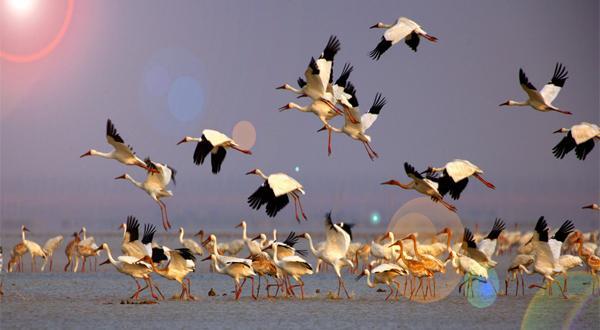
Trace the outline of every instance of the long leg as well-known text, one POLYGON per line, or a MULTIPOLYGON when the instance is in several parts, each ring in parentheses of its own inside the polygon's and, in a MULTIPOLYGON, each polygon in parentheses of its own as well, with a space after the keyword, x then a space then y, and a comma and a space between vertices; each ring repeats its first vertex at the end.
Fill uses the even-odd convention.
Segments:
POLYGON ((370 151, 367 147, 366 143, 364 141, 360 141, 362 142, 365 149, 368 154, 369 158, 372 160, 374 160, 374 156, 372 155, 370 151))
POLYGON ((348 299, 350 299, 351 298, 348 293, 347 289, 346 289, 344 280, 340 277, 340 282, 348 299))
POLYGON ((159 300, 159 298, 154 292, 153 287, 157 287, 156 284, 154 284, 151 277, 147 277, 149 278, 146 280, 148 283, 149 288, 151 293, 152 298, 156 299, 154 300, 159 300))
POLYGON ((295 212, 295 216, 296 220, 300 223, 300 219, 298 213, 297 200, 297 196, 292 193, 290 194, 293 200, 294 208, 295 212))
POLYGON ((165 230, 169 230, 171 227, 170 221, 169 221, 167 209, 166 205, 162 201, 158 200, 158 202, 161 206, 164 211, 163 217, 164 215, 163 223, 164 228, 165 226, 165 230))
POLYGON ((493 184, 487 181, 480 175, 476 173, 473 176, 476 178, 489 188, 494 189, 496 188, 493 184))
POLYGON ((298 196, 296 192, 292 192, 292 194, 296 196, 297 201, 301 211, 302 217, 303 215, 304 220, 307 220, 307 217, 303 209, 303 207, 301 203, 300 196, 298 196))
POLYGON ((329 157, 332 153, 332 146, 331 142, 332 138, 332 131, 330 127, 328 125, 327 129, 328 133, 328 155, 329 157))
POLYGON ((369 148, 372 154, 375 158, 378 158, 378 155, 373 149, 369 142, 365 142, 367 147, 369 148))
POLYGON ((251 292, 252 298, 256 300, 257 299, 257 295, 255 295, 254 288, 254 277, 250 277, 251 281, 251 292))
POLYGON ((187 284, 187 293, 189 298, 193 300, 196 300, 196 297, 191 294, 191 280, 188 278, 186 278, 187 284))

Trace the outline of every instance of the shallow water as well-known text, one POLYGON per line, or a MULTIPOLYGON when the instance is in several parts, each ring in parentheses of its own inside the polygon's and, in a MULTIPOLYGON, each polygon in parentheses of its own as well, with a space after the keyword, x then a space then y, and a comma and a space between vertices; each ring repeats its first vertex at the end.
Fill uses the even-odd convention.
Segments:
MULTIPOLYGON (((449 329, 482 328, 500 329, 525 327, 546 328, 562 328, 569 327, 579 329, 596 328, 600 322, 600 298, 591 296, 591 279, 582 269, 572 274, 569 281, 569 300, 560 299, 556 288, 553 297, 548 297, 538 289, 525 289, 525 296, 496 296, 491 287, 475 283, 476 297, 468 298, 458 294, 456 286, 459 279, 451 271, 438 278, 437 290, 440 301, 423 303, 402 298, 398 301, 383 301, 387 294, 367 287, 364 278, 358 282, 354 281, 355 275, 343 273, 352 299, 331 299, 328 293, 336 289, 337 282, 333 273, 328 272, 305 277, 307 299, 285 298, 253 300, 246 290, 240 301, 235 301, 231 293, 234 284, 224 275, 209 273, 205 261, 196 273, 191 274, 192 292, 200 300, 189 302, 168 300, 152 305, 129 305, 120 303, 134 292, 135 284, 132 279, 116 272, 111 265, 100 266, 97 273, 58 273, 64 263, 63 245, 56 255, 55 273, 2 273, 5 294, 0 304, 2 329, 25 328, 123 328, 131 326, 149 328, 209 328, 268 328, 280 326, 288 328, 406 328, 432 328, 442 326, 449 329), (217 297, 208 297, 207 293, 212 287, 217 291, 217 297)), ((180 291, 179 285, 159 277, 154 277, 164 294, 169 297, 180 291)), ((511 256, 500 256, 498 268, 501 291, 504 291, 504 270, 511 256)), ((114 250, 119 250, 119 236, 102 237, 108 240, 114 250)), ((176 246, 174 236, 161 237, 164 242, 176 246)), ((539 281, 539 276, 526 277, 527 285, 539 281)), ((24 269, 29 270, 29 264, 26 260, 24 269)), ((250 288, 247 282, 245 290, 250 288)))

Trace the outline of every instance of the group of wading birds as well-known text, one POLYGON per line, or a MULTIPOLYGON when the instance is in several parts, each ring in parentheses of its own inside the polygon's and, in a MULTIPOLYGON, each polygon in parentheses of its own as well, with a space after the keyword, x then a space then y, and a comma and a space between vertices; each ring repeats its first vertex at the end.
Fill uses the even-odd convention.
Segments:
MULTIPOLYGON (((311 251, 319 262, 332 266, 338 278, 338 295, 342 288, 348 296, 341 273, 343 266, 358 270, 359 256, 374 256, 371 262, 362 261, 368 285, 385 284, 391 290, 387 298, 400 295, 398 276, 405 276, 404 293, 409 284, 411 300, 421 291, 423 298, 435 294, 435 274, 444 272, 449 261, 459 274, 466 274, 467 291, 472 291, 473 280, 487 281, 487 270, 497 265, 492 259, 504 228, 503 222, 497 220, 489 235, 479 240, 466 228, 460 246, 450 246, 451 230, 445 229, 442 234, 448 235, 447 243, 418 244, 416 233, 405 238, 413 240, 413 245, 405 245, 390 233, 368 244, 352 242, 352 224, 342 222, 334 223, 328 213, 325 223, 326 241, 313 246, 310 234, 291 235, 282 243, 274 237, 269 241, 264 233, 251 240, 245 234, 246 223, 242 222, 244 233, 242 240, 236 241, 240 250, 245 244, 251 256, 245 259, 236 257, 237 252, 218 244, 215 236, 211 235, 204 243, 209 244, 213 269, 234 278, 236 298, 240 297, 245 279, 250 278, 254 287, 254 275, 272 277, 276 282, 266 287, 277 286, 276 294, 295 295, 294 288, 298 287, 304 297, 302 276, 313 274, 312 267, 293 246, 302 237, 308 240, 311 251), (449 253, 445 261, 438 259, 444 252, 449 253), (291 285, 290 276, 297 284, 291 285)), ((293 109, 315 114, 328 134, 327 153, 332 154, 332 133, 342 133, 362 143, 371 161, 379 157, 371 146, 372 138, 366 134, 388 101, 378 92, 368 112, 361 113, 354 84, 348 79, 354 68, 346 63, 337 80, 333 81, 334 58, 340 49, 340 41, 332 35, 320 56, 311 58, 302 78, 297 79, 298 88, 285 84, 279 87, 311 100, 307 107, 290 102, 279 110, 293 109), (331 126, 330 121, 339 116, 345 118, 342 128, 331 126)), ((139 223, 132 216, 123 226, 122 256, 114 260, 106 243, 97 246, 84 230, 75 234, 67 249, 70 253, 69 264, 76 270, 81 256, 84 268, 86 259, 104 250, 117 270, 134 278, 138 288, 132 297, 137 298, 142 290, 149 288, 153 297, 157 297, 153 288, 160 292, 150 276, 152 272, 181 283, 181 299, 191 298, 189 279, 184 283, 187 274, 195 269, 195 255, 201 255, 196 249, 202 247, 190 239, 183 240, 184 231, 180 228, 180 240, 184 248, 173 249, 153 243, 154 226, 147 224, 140 240, 139 223), (143 289, 137 279, 142 279, 147 283, 143 289)), ((544 276, 545 287, 551 292, 556 274, 565 276, 561 292, 566 298, 566 272, 572 264, 586 264, 593 276, 594 292, 598 280, 597 273, 600 262, 597 249, 585 248, 585 244, 596 244, 596 234, 583 235, 575 230, 569 220, 551 237, 545 220, 541 217, 529 239, 520 249, 529 246, 530 253, 520 253, 509 270, 523 288, 522 272, 530 273, 528 266, 533 265, 533 271, 544 276), (562 255, 562 246, 575 246, 579 243, 577 256, 562 255)), ((404 170, 411 181, 405 184, 393 179, 382 183, 416 191, 441 204, 454 213, 457 208, 443 199, 445 195, 458 200, 472 176, 491 189, 496 187, 482 177, 484 171, 468 160, 455 159, 442 167, 429 166, 425 171, 417 171, 410 163, 404 163, 404 170)), ((106 127, 106 140, 114 149, 108 153, 91 149, 80 157, 97 156, 118 161, 123 164, 139 166, 147 172, 145 182, 138 181, 126 173, 116 178, 126 180, 147 193, 160 207, 163 227, 167 230, 171 228, 166 205, 161 199, 174 196, 168 186, 175 181, 176 170, 165 163, 139 158, 119 134, 109 118, 106 127)), ((265 206, 268 217, 274 217, 293 199, 296 221, 307 218, 300 200, 306 191, 298 181, 284 173, 265 174, 258 168, 245 173, 260 176, 265 181, 247 199, 248 206, 257 210, 265 206)), ((519 69, 519 83, 528 96, 526 102, 506 101, 500 106, 528 106, 540 112, 570 113, 551 104, 567 81, 567 69, 558 62, 550 81, 539 92, 529 81, 523 70, 519 69)), ((216 130, 205 129, 200 137, 185 136, 179 143, 197 142, 192 161, 201 166, 210 153, 212 173, 219 174, 228 149, 251 154, 228 136, 216 130)), ((401 16, 394 24, 377 23, 371 27, 386 30, 370 56, 376 61, 392 46, 403 40, 415 53, 422 37, 434 43, 438 40, 424 31, 416 22, 401 16)), ((583 122, 568 129, 562 128, 554 132, 566 134, 552 150, 555 157, 561 159, 574 149, 578 159, 584 160, 600 137, 600 128, 594 124, 583 122)), ((36 255, 51 260, 51 253, 25 239, 27 229, 22 227, 24 249, 30 252, 34 263, 36 255)), ((585 208, 599 209, 596 203, 585 208)), ((54 239, 54 245, 63 237, 54 239)))
MULTIPOLYGON (((327 267, 332 268, 338 280, 337 297, 343 292, 350 299, 343 277, 344 268, 358 275, 357 280, 364 276, 369 287, 384 285, 390 289, 385 299, 397 299, 401 296, 411 299, 427 299, 436 297, 436 280, 445 274, 448 262, 464 279, 457 289, 468 295, 475 295, 473 281, 488 282, 488 270, 496 268, 495 256, 510 252, 517 246, 517 252, 506 271, 504 294, 509 295, 509 284, 516 280, 515 295, 526 292, 523 274, 541 274, 546 282, 541 285, 533 284, 528 287, 546 288, 551 296, 553 283, 557 283, 563 297, 567 298, 568 272, 580 266, 586 267, 592 276, 592 294, 596 294, 599 278, 600 263, 597 231, 584 233, 575 229, 571 221, 567 220, 552 234, 543 216, 538 220, 533 231, 522 233, 516 224, 514 231, 505 230, 505 223, 497 218, 487 235, 465 228, 460 240, 452 244, 453 231, 448 227, 433 235, 429 242, 419 241, 417 232, 396 240, 393 232, 388 232, 369 242, 353 241, 352 230, 353 224, 333 221, 331 213, 327 213, 324 221, 325 241, 315 243, 309 233, 298 235, 291 231, 283 242, 277 239, 277 230, 273 231, 271 240, 263 232, 250 239, 245 221, 240 222, 241 238, 221 243, 213 233, 205 239, 202 229, 195 236, 200 239, 186 238, 184 229, 179 227, 179 248, 174 249, 154 242, 155 226, 147 223, 141 232, 139 221, 131 215, 119 227, 122 231, 121 250, 123 254, 115 259, 107 243, 96 245, 94 237, 87 235, 86 229, 73 233, 73 239, 66 245, 65 252, 68 261, 63 270, 78 271, 79 258, 83 260, 81 269, 84 273, 86 263, 95 270, 96 257, 105 250, 108 258, 103 264, 112 264, 117 271, 134 279, 137 287, 130 299, 138 299, 141 292, 148 288, 153 299, 164 299, 164 295, 151 277, 152 273, 181 284, 181 292, 173 298, 183 300, 196 299, 191 293, 191 282, 187 274, 196 271, 197 257, 208 255, 204 260, 211 260, 211 270, 232 277, 234 284, 235 300, 240 298, 246 280, 250 278, 252 298, 259 299, 262 277, 266 283, 266 297, 298 296, 294 289, 300 287, 300 298, 304 298, 304 277, 327 267), (317 261, 315 269, 305 258, 309 252, 296 248, 299 238, 306 239, 311 253, 317 261), (556 280, 557 276, 563 276, 563 284, 556 280), (137 280, 143 280, 146 284, 143 288, 137 280), (255 289, 254 277, 258 277, 258 284, 255 289), (272 286, 276 291, 271 295, 272 286)), ((51 272, 54 252, 64 240, 62 236, 50 238, 43 247, 26 238, 27 227, 22 226, 22 241, 13 248, 7 271, 23 271, 22 256, 29 251, 31 258, 31 270, 35 270, 35 257, 43 258, 42 272, 48 264, 51 272)))

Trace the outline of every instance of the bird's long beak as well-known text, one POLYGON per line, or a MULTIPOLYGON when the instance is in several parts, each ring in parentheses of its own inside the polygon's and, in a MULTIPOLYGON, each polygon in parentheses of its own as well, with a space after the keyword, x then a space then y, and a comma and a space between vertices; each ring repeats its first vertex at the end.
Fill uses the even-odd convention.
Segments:
POLYGON ((283 112, 283 111, 291 109, 288 105, 285 105, 277 109, 281 112, 283 112))
POLYGON ((195 236, 203 236, 204 235, 204 231, 202 230, 201 230, 194 235, 195 236))
POLYGON ((387 180, 389 181, 382 182, 381 185, 390 185, 394 184, 395 181, 393 180, 387 180))
POLYGON ((256 236, 257 237, 252 238, 252 241, 256 240, 260 238, 260 234, 256 236))
POLYGON ((179 145, 183 143, 186 143, 187 142, 187 138, 184 137, 182 140, 177 143, 177 145, 179 145))
POLYGON ((554 130, 553 134, 560 133, 562 132, 562 129, 559 129, 555 131, 554 130))
POLYGON ((202 242, 201 241, 201 245, 205 247, 208 242, 210 241, 210 237, 206 239, 202 242))
POLYGON ((235 226, 235 228, 239 228, 242 227, 242 222, 239 223, 239 224, 235 226))
POLYGON ((122 179, 126 179, 126 174, 123 174, 123 175, 116 177, 115 180, 122 179))
POLYGON ((583 206, 582 209, 593 209, 593 204, 591 204, 589 205, 583 206))
POLYGON ((285 87, 287 86, 284 84, 278 87, 275 88, 279 90, 280 89, 287 89, 285 87))
POLYGON ((244 174, 246 175, 255 174, 255 171, 253 170, 251 171, 250 171, 244 174))
POLYGON ((506 106, 510 103, 507 101, 505 102, 504 102, 498 105, 501 106, 506 106))
POLYGON ((30 231, 26 226, 25 228, 24 226, 23 231, 30 232, 30 231))
POLYGON ((206 258, 202 259, 201 260, 201 261, 205 261, 211 259, 211 256, 213 256, 209 254, 206 258))
POLYGON ((323 131, 327 129, 327 126, 323 126, 323 127, 316 131, 319 132, 323 131))
POLYGON ((301 94, 297 96, 297 99, 303 98, 308 96, 305 94, 301 94))
POLYGON ((379 23, 375 24, 369 27, 369 29, 379 28, 377 27, 379 27, 379 23))
POLYGON ((104 265, 110 263, 110 261, 111 260, 107 259, 105 261, 99 264, 100 265, 104 265))
POLYGON ((80 158, 86 157, 87 156, 91 156, 91 150, 88 151, 80 156, 80 158))

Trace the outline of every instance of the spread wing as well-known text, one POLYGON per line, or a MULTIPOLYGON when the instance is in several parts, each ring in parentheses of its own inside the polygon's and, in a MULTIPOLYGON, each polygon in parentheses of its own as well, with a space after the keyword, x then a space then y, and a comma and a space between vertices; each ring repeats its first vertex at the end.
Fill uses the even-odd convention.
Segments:
POLYGON ((110 119, 108 118, 106 128, 106 138, 108 143, 118 152, 128 154, 131 156, 135 156, 135 153, 131 147, 131 146, 125 144, 125 143, 110 119))
MULTIPOLYGON (((386 105, 386 101, 385 97, 382 97, 381 93, 377 93, 374 100, 369 112, 362 115, 360 120, 362 127, 363 132, 370 128, 377 118, 382 108, 386 105)), ((358 117, 353 117, 356 118, 358 117)))
POLYGON ((298 190, 302 191, 302 185, 291 177, 283 173, 276 173, 268 176, 268 184, 272 189, 275 197, 278 197, 284 195, 293 191, 298 190))
POLYGON ((412 165, 406 162, 404 164, 404 168, 407 175, 409 177, 414 180, 423 180, 423 176, 417 171, 415 169, 412 165))
POLYGON ((544 103, 544 100, 542 96, 530 81, 522 69, 519 69, 519 81, 522 88, 528 95, 530 99, 540 101, 538 102, 544 103))
POLYGON ((563 159, 565 155, 572 151, 577 145, 575 141, 572 136, 571 132, 569 131, 565 137, 555 146, 553 147, 552 151, 554 156, 559 159, 563 159))
POLYGON ((227 143, 232 141, 232 139, 226 135, 218 131, 210 129, 206 129, 202 131, 202 132, 204 139, 211 143, 213 147, 219 146, 227 143))
POLYGON ((552 77, 550 82, 544 86, 540 92, 547 104, 551 104, 558 94, 568 78, 566 69, 561 63, 557 63, 552 77))
POLYGON ((197 143, 194 153, 193 158, 195 164, 198 165, 203 164, 204 160, 214 147, 208 140, 204 135, 202 135, 201 140, 201 141, 197 143))

